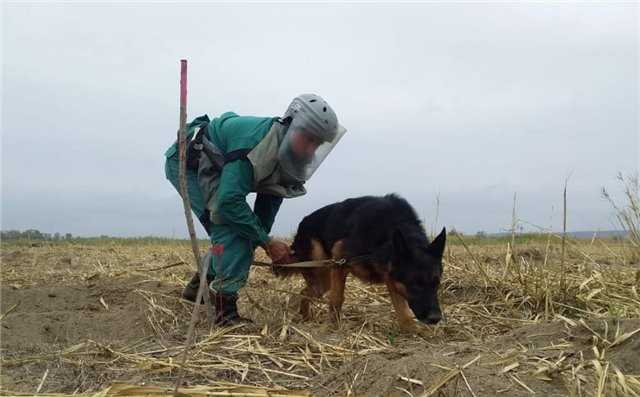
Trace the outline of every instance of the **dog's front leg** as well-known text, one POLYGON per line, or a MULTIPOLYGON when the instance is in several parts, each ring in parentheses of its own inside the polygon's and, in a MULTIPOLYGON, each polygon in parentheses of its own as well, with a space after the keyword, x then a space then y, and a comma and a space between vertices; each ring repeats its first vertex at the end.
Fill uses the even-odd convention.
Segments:
POLYGON ((324 269, 316 270, 307 270, 303 273, 306 283, 306 287, 301 291, 300 311, 303 321, 308 321, 311 317, 311 310, 310 306, 312 302, 322 297, 329 288, 330 281, 328 280, 329 274, 328 269, 324 269))
POLYGON ((343 304, 346 280, 348 274, 348 270, 344 268, 332 268, 330 271, 330 275, 331 285, 329 293, 329 298, 330 314, 332 322, 337 326, 339 325, 341 308, 343 304))
MULTIPOLYGON (((344 301, 344 295, 346 280, 349 271, 346 266, 335 266, 330 268, 329 269, 329 296, 330 316, 332 321, 336 327, 339 325, 341 308, 344 301)), ((338 260, 344 256, 343 248, 345 243, 342 240, 335 242, 331 249, 331 258, 334 260, 338 260)))
POLYGON ((392 280, 388 279, 385 280, 390 296, 393 305, 397 316, 400 328, 404 331, 412 334, 415 330, 413 323, 412 312, 405 297, 399 291, 400 286, 392 280))
POLYGON ((310 311, 311 300, 318 297, 318 292, 317 294, 313 285, 308 285, 301 291, 300 310, 300 314, 303 321, 308 321, 311 317, 311 309, 310 311))

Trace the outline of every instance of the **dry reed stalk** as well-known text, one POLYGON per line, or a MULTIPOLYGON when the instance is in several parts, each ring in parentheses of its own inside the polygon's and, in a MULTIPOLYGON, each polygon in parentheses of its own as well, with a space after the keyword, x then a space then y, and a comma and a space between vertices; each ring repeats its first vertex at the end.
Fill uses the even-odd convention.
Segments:
POLYGON ((433 395, 446 384, 450 381, 458 376, 461 372, 460 367, 454 367, 448 372, 440 377, 434 384, 430 386, 428 390, 419 396, 421 397, 428 397, 433 395))
POLYGON ((565 281, 565 265, 566 243, 566 238, 567 216, 567 181, 566 179, 563 191, 563 229, 561 246, 560 269, 560 289, 562 293, 565 293, 566 288, 565 281))

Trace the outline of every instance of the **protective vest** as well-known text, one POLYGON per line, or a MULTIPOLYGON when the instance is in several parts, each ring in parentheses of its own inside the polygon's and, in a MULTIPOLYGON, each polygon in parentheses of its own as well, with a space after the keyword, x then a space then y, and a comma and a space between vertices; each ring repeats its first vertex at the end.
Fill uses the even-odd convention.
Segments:
MULTIPOLYGON (((210 220, 215 224, 224 224, 225 222, 219 214, 217 202, 217 197, 222 169, 226 163, 244 159, 250 160, 253 170, 253 191, 260 194, 266 194, 286 198, 298 197, 306 194, 306 190, 301 182, 289 179, 279 166, 277 157, 279 145, 286 131, 286 125, 282 124, 279 119, 274 119, 267 133, 254 147, 233 150, 226 153, 212 141, 215 136, 213 132, 203 130, 200 153, 197 157, 198 184, 205 200, 205 206, 210 213, 210 220)), ((201 124, 201 129, 206 130, 213 122, 209 125, 201 124)), ((191 142, 197 142, 200 138, 192 138, 191 142)), ((195 135, 201 131, 194 131, 195 135)))

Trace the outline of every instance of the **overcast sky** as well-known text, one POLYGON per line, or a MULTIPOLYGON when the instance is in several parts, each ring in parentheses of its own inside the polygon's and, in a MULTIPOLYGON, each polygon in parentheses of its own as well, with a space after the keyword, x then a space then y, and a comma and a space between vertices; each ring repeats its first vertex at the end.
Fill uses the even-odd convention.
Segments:
POLYGON ((312 92, 323 96, 349 131, 308 183, 306 196, 284 201, 273 228, 274 235, 291 236, 303 216, 326 204, 355 196, 395 192, 407 198, 422 218, 429 233, 446 225, 468 234, 502 231, 510 227, 515 194, 517 217, 533 225, 562 230, 563 187, 567 182, 568 230, 615 229, 613 209, 599 194, 603 185, 620 201, 622 188, 615 176, 636 172, 640 167, 639 112, 639 3, 612 3, 349 3, 2 3, 2 229, 29 229, 85 236, 188 236, 181 200, 164 175, 164 152, 174 139, 179 123, 179 59, 188 59, 188 118, 234 111, 242 115, 279 116, 297 94, 312 92))

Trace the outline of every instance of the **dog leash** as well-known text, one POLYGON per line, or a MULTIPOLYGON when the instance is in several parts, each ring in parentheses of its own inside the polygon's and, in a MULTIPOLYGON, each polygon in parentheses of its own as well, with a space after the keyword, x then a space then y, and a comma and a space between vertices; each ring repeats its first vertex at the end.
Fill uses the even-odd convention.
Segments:
POLYGON ((266 262, 258 261, 253 261, 253 265, 257 266, 280 267, 310 268, 315 267, 323 267, 344 266, 351 262, 358 261, 365 259, 372 259, 374 255, 364 255, 348 259, 332 260, 334 259, 311 261, 307 261, 285 264, 275 264, 266 262))
POLYGON ((253 261, 253 266, 283 267, 309 268, 312 267, 324 267, 341 266, 347 263, 347 259, 336 260, 328 259, 330 260, 307 261, 285 264, 276 264, 267 262, 257 261, 253 261))

